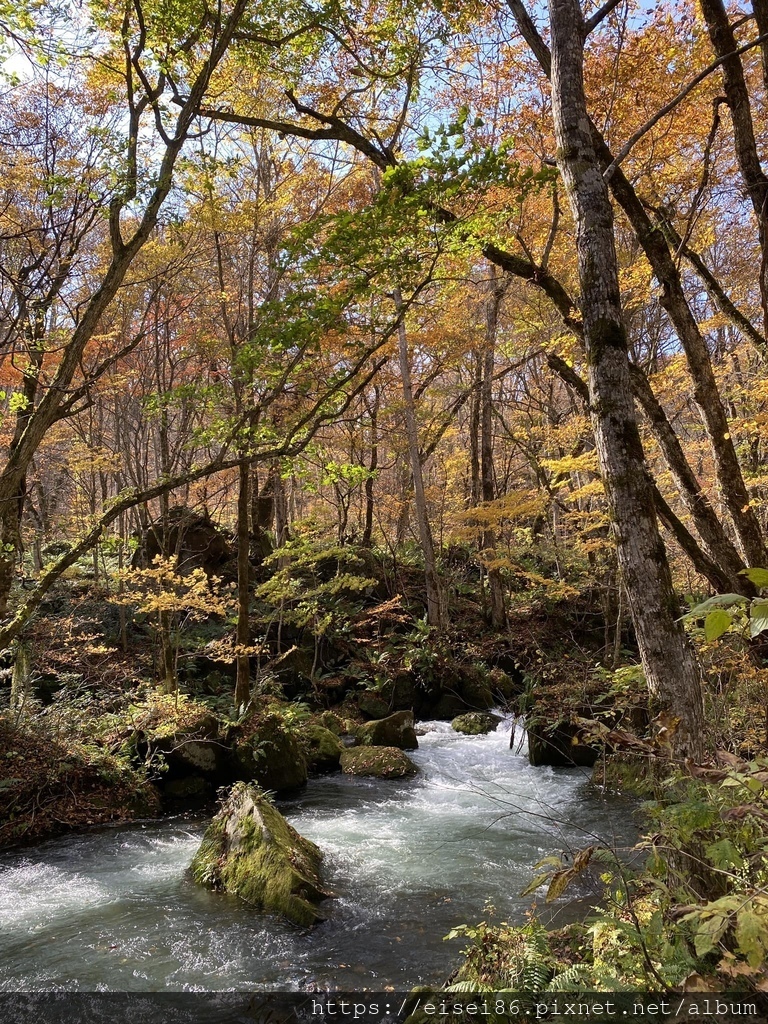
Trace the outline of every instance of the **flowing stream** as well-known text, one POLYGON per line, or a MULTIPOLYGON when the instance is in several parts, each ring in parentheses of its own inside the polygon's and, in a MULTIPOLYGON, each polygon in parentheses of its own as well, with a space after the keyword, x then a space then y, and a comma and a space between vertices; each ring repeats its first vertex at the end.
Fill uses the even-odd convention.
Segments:
MULTIPOLYGON (((255 912, 236 899, 196 887, 185 873, 207 822, 196 816, 116 827, 58 839, 0 858, 0 991, 71 989, 86 991, 248 990, 338 988, 350 991, 442 982, 459 958, 462 940, 443 941, 451 927, 483 918, 489 900, 498 919, 520 923, 532 898, 518 895, 533 875, 533 864, 548 854, 576 849, 597 841, 619 848, 632 843, 634 831, 627 803, 598 795, 588 784, 588 771, 529 767, 524 751, 509 750, 509 721, 489 736, 467 737, 455 734, 447 723, 428 723, 413 758, 422 770, 415 779, 392 782, 333 775, 311 781, 299 798, 279 804, 292 824, 325 851, 325 879, 337 897, 324 905, 329 918, 309 933, 255 912)), ((580 882, 583 904, 595 900, 586 878, 580 882)))

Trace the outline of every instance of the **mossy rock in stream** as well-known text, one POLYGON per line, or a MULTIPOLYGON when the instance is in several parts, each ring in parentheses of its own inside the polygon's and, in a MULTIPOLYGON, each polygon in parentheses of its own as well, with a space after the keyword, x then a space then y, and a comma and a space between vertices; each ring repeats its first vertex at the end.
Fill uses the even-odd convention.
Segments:
POLYGON ((388 701, 376 692, 364 691, 356 695, 356 700, 357 706, 362 714, 367 718, 377 720, 383 719, 390 715, 391 709, 388 701))
POLYGON ((191 875, 198 884, 235 895, 255 908, 278 915, 300 926, 308 927, 323 919, 317 904, 331 895, 322 885, 320 877, 321 852, 315 844, 301 836, 288 823, 260 789, 252 784, 236 783, 229 792, 220 810, 209 826, 190 867, 191 875))
POLYGON ((288 729, 278 714, 265 713, 254 720, 252 732, 238 742, 233 751, 235 777, 247 782, 254 781, 261 787, 278 793, 297 789, 305 784, 308 776, 307 763, 302 746, 296 734, 288 729))
POLYGON ((341 768, 344 773, 359 776, 365 776, 385 779, 400 778, 416 774, 419 771, 417 767, 399 747, 357 746, 344 750, 341 756, 341 768))
POLYGON ((395 747, 406 750, 418 749, 418 742, 414 728, 414 718, 412 713, 408 711, 399 711, 385 718, 365 723, 354 730, 360 745, 395 747))
POLYGON ((502 720, 499 716, 485 712, 470 712, 454 718, 451 724, 453 731, 469 735, 481 735, 495 731, 502 720))
POLYGON ((340 760, 343 747, 339 737, 323 726, 313 723, 309 723, 301 728, 301 741, 304 746, 307 766, 311 773, 320 774, 338 771, 340 767, 340 760))

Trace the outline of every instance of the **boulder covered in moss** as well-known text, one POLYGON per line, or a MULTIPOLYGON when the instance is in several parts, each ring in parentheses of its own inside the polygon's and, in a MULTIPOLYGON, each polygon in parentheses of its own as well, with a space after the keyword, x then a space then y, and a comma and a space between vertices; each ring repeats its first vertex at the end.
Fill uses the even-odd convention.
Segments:
POLYGON ((454 731, 469 735, 480 735, 489 733, 496 730, 503 719, 496 715, 486 712, 469 712, 453 719, 451 725, 454 731))
POLYGON ((252 784, 236 783, 229 792, 220 810, 207 829, 190 868, 192 876, 198 884, 235 895, 257 909, 278 915, 300 926, 308 927, 323 919, 317 905, 331 895, 323 886, 320 877, 321 852, 315 844, 301 836, 288 823, 260 789, 252 784))
POLYGON ((328 729, 316 723, 310 723, 301 729, 301 740, 304 747, 307 766, 310 773, 319 774, 327 773, 339 770, 343 746, 338 736, 328 729))
POLYGON ((344 750, 341 756, 341 769, 346 774, 387 779, 404 777, 416 774, 419 769, 399 747, 384 747, 358 746, 344 750))
POLYGON ((388 701, 384 699, 381 695, 371 691, 363 691, 357 695, 356 700, 357 706, 362 714, 369 719, 383 719, 390 715, 391 709, 388 701))
POLYGON ((317 723, 327 729, 338 737, 344 730, 344 726, 343 719, 331 711, 324 711, 316 717, 317 723))
POLYGON ((360 744, 368 746, 397 747, 406 750, 418 749, 418 742, 414 729, 414 718, 412 713, 408 711, 399 711, 385 718, 365 723, 354 730, 360 744))
POLYGON ((122 752, 137 755, 139 759, 147 761, 160 755, 166 766, 166 779, 177 779, 192 775, 202 776, 215 783, 228 781, 228 769, 226 752, 217 718, 208 708, 187 697, 158 694, 132 709, 130 731, 123 734, 124 742, 122 752))
POLYGON ((254 781, 264 789, 279 793, 296 789, 304 785, 308 777, 307 761, 300 741, 295 732, 287 727, 279 714, 268 713, 258 717, 253 723, 248 735, 240 739, 233 751, 235 777, 242 781, 254 781))

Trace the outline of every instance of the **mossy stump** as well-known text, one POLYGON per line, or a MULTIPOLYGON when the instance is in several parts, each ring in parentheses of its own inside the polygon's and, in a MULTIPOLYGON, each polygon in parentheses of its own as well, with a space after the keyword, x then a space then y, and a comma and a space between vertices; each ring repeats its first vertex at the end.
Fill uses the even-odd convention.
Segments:
POLYGON ((359 746, 344 750, 341 756, 341 768, 344 773, 359 776, 367 776, 385 779, 400 778, 416 774, 419 769, 399 747, 383 747, 359 746))
POLYGON ((219 812, 208 827, 190 868, 192 876, 198 884, 234 895, 258 909, 278 915, 300 926, 308 927, 323 919, 316 904, 330 896, 319 880, 322 854, 318 847, 293 829, 257 786, 236 782, 225 799, 219 812))
POLYGON ((460 733, 470 735, 477 735, 486 734, 496 730, 502 720, 499 716, 485 712, 470 712, 454 718, 451 724, 453 730, 460 733))

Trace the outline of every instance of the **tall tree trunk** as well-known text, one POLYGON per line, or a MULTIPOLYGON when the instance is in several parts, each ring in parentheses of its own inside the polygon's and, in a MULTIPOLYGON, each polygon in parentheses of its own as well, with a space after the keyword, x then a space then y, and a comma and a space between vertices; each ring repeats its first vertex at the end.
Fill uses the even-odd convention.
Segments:
MULTIPOLYGON (((484 353, 480 402, 480 462, 483 502, 495 501, 496 494, 493 452, 493 382, 499 310, 508 282, 498 279, 495 266, 491 265, 490 291, 486 303, 485 349, 484 353)), ((500 629, 506 624, 506 611, 502 578, 498 567, 491 564, 488 569, 489 604, 490 622, 493 627, 500 629)), ((486 556, 492 563, 496 558, 496 538, 494 530, 486 528, 483 533, 482 546, 486 556)))
POLYGON ((400 289, 394 291, 396 309, 401 318, 398 326, 399 358, 408 449, 414 492, 414 503, 420 542, 425 564, 425 582, 427 602, 427 623, 441 629, 445 624, 444 602, 437 571, 433 539, 427 511, 414 396, 411 376, 407 334, 402 316, 403 304, 400 289))
POLYGON ((626 332, 622 319, 612 208, 595 149, 585 98, 583 79, 584 22, 578 0, 549 0, 552 54, 552 100, 559 165, 575 221, 584 336, 589 368, 590 407, 600 465, 612 516, 618 555, 647 682, 652 693, 679 722, 672 738, 677 755, 699 760, 704 754, 704 720, 699 667, 680 624, 670 571, 659 532, 636 419, 630 377, 626 332))
POLYGON ((692 519, 701 539, 705 553, 718 565, 727 578, 729 588, 733 591, 750 595, 756 592, 745 576, 739 574, 746 566, 729 538, 690 466, 677 436, 643 371, 633 365, 630 369, 633 391, 647 418, 677 487, 681 499, 692 519))
POLYGON ((271 469, 273 484, 276 547, 280 548, 290 539, 289 516, 288 503, 284 481, 279 463, 275 463, 271 469))
MULTIPOLYGON (((660 302, 667 313, 684 350, 694 387, 694 397, 708 433, 720 490, 746 561, 751 565, 761 566, 768 561, 768 552, 741 471, 707 346, 687 301, 679 268, 662 231, 653 224, 643 203, 621 169, 613 164, 613 155, 603 136, 585 110, 585 130, 590 131, 593 150, 603 171, 611 169, 610 188, 616 200, 622 208, 647 258, 661 289, 660 302)), ((546 74, 551 77, 552 55, 521 0, 506 0, 520 31, 546 74)), ((561 286, 548 275, 530 265, 523 275, 541 285, 555 302, 569 327, 572 316, 563 303, 564 292, 561 286)), ((484 247, 485 256, 516 274, 523 270, 515 267, 516 261, 490 244, 484 247)))
POLYGON ((250 473, 248 459, 243 459, 239 466, 237 513, 237 614, 236 643, 237 647, 236 666, 235 707, 239 708, 247 704, 250 697, 250 664, 247 649, 250 644, 250 596, 249 592, 250 574, 250 543, 249 520, 250 492, 250 473))
POLYGON ((380 401, 380 388, 375 385, 373 402, 368 408, 370 419, 370 433, 371 437, 370 444, 371 455, 369 465, 369 474, 366 479, 364 487, 365 503, 365 513, 364 528, 361 542, 363 547, 370 547, 372 543, 372 538, 374 511, 374 476, 378 467, 378 413, 380 401))
POLYGON ((470 500, 472 508, 478 505, 482 499, 480 441, 481 417, 481 393, 483 381, 484 363, 484 354, 479 350, 474 353, 475 364, 474 371, 473 389, 470 407, 469 439, 470 445, 470 500))
MULTIPOLYGON (((733 52, 739 47, 726 9, 721 0, 700 0, 700 6, 716 57, 722 60, 722 78, 731 118, 736 155, 740 172, 757 221, 761 257, 758 278, 763 316, 763 331, 768 337, 768 177, 763 170, 758 152, 754 129, 750 99, 741 56, 733 52)), ((760 35, 768 30, 765 7, 758 2, 754 8, 760 35)))

